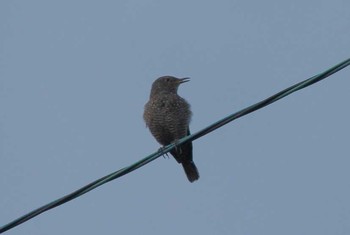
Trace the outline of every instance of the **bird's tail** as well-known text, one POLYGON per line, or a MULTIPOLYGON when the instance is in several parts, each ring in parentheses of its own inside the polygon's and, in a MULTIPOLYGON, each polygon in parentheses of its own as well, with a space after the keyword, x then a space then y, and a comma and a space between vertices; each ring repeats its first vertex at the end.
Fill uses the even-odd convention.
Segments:
POLYGON ((199 179, 199 173, 196 166, 192 160, 190 161, 183 161, 182 164, 183 167, 185 172, 188 179, 191 183, 199 179))

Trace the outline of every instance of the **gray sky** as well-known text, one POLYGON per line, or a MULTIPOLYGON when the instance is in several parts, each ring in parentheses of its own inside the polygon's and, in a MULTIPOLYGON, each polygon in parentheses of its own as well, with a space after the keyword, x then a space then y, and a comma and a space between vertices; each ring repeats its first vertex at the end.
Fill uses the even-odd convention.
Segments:
MULTIPOLYGON (((291 85, 325 70, 350 57, 350 2, 345 0, 291 1, 78 1, 1 0, 0 8, 0 226, 26 213, 66 194, 96 179, 130 164, 155 151, 160 147, 146 128, 142 118, 143 106, 147 102, 152 81, 161 75, 190 76, 192 81, 180 87, 179 93, 192 104, 193 117, 190 129, 195 132, 225 116, 271 95, 291 85)), ((7 234, 208 234, 282 234, 286 235, 305 234, 350 234, 350 166, 349 134, 350 67, 327 79, 236 121, 194 142, 194 157, 201 176, 198 182, 189 184, 182 169, 173 158, 165 159, 161 158, 134 172, 101 187, 75 200, 41 215, 7 232, 7 234)))

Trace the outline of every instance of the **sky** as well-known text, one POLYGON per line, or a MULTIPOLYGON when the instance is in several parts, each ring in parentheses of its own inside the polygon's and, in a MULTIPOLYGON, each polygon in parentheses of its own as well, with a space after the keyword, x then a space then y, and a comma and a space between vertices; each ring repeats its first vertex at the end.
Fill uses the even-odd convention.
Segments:
MULTIPOLYGON (((190 129, 194 133, 220 119, 329 68, 350 57, 350 2, 345 0, 291 1, 268 0, 264 1, 223 0, 219 1, 134 1, 87 1, 1 0, 0 8, 0 226, 114 171, 129 165, 158 150, 160 146, 151 135, 142 118, 144 105, 148 100, 152 81, 161 76, 191 77, 191 81, 180 86, 178 93, 191 104, 193 115, 190 129)), ((350 66, 321 82, 293 94, 271 105, 228 124, 194 142, 194 160, 202 177, 195 183, 188 182, 181 166, 172 158, 160 158, 133 172, 98 188, 70 202, 42 214, 6 232, 10 235, 31 234, 41 235, 70 234, 237 234, 241 235, 350 234, 350 164, 349 135, 350 66)))

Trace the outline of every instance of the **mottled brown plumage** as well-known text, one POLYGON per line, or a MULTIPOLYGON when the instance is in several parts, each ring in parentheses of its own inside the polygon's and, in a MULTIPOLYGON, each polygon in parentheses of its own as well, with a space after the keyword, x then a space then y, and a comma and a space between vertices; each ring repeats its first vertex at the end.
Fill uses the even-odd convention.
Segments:
MULTIPOLYGON (((152 134, 161 145, 165 146, 182 138, 185 136, 190 134, 189 125, 191 118, 190 106, 187 101, 178 95, 177 91, 180 84, 189 81, 189 78, 177 78, 170 76, 163 76, 153 82, 149 101, 146 103, 143 117, 152 134)), ((199 173, 193 161, 192 152, 192 142, 190 142, 177 147, 170 152, 174 157, 178 163, 181 163, 190 182, 192 182, 199 179, 199 173)))

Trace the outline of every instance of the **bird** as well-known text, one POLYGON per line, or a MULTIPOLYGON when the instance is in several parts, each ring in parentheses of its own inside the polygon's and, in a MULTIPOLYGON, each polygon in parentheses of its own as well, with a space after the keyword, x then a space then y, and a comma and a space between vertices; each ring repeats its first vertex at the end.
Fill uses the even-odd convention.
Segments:
MULTIPOLYGON (((181 84, 188 82, 191 79, 187 77, 183 78, 178 78, 171 76, 162 76, 155 80, 152 84, 149 100, 145 105, 144 109, 143 118, 151 133, 158 142, 159 143, 164 146, 175 143, 180 139, 186 136, 190 135, 189 125, 191 120, 192 114, 189 103, 177 94, 178 88, 181 84)), ((193 149, 192 142, 188 142, 176 147, 170 151, 171 154, 180 165, 181 163, 188 179, 191 183, 199 179, 199 173, 195 164, 193 161, 193 149)))

